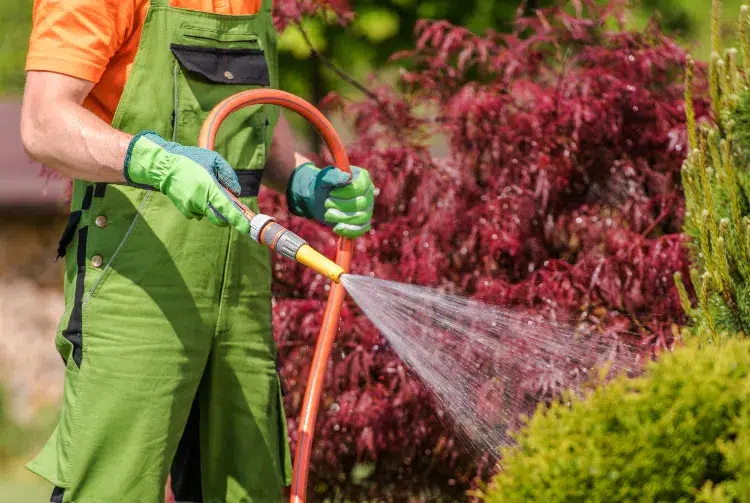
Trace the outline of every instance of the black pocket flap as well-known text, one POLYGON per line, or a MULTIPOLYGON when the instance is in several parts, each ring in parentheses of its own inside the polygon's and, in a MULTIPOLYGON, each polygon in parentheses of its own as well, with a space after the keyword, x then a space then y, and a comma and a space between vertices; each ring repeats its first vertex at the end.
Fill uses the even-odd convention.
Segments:
POLYGON ((224 84, 240 84, 266 86, 270 86, 269 72, 263 49, 237 49, 217 48, 171 44, 172 52, 182 66, 189 71, 200 75, 212 82, 224 84))

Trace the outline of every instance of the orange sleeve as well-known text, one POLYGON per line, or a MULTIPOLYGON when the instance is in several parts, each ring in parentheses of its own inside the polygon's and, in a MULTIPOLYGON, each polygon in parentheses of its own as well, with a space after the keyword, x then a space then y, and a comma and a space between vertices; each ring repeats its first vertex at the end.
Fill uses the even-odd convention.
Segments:
POLYGON ((68 75, 93 82, 98 82, 110 59, 120 47, 133 22, 135 10, 135 0, 34 0, 33 25, 26 65, 26 71, 49 71, 68 75))

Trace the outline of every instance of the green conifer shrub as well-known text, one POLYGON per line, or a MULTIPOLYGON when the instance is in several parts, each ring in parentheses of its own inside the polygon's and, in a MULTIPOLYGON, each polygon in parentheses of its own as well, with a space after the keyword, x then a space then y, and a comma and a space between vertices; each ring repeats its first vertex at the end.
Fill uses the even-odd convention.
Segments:
POLYGON ((739 23, 740 52, 734 49, 721 50, 718 24, 720 1, 713 0, 713 19, 712 56, 709 66, 709 81, 713 120, 696 123, 692 97, 694 62, 688 59, 686 75, 686 113, 690 151, 681 170, 686 202, 684 230, 689 237, 693 266, 690 279, 696 293, 697 301, 693 302, 679 272, 675 276, 684 309, 691 319, 693 328, 687 329, 685 333, 704 334, 711 340, 724 336, 750 333, 750 170, 748 166, 750 162, 750 14, 747 6, 742 7, 739 23))
POLYGON ((750 341, 735 339, 722 344, 701 347, 696 343, 663 356, 660 362, 651 364, 645 376, 635 379, 621 378, 596 390, 585 400, 572 396, 540 410, 517 436, 517 446, 505 450, 501 470, 483 498, 488 503, 531 501, 551 503, 558 502, 695 501, 728 502, 750 501, 750 341))

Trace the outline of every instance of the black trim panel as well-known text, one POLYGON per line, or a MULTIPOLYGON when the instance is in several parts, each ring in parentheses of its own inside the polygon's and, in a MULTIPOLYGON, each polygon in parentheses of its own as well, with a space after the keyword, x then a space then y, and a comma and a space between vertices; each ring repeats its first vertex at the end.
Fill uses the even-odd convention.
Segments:
MULTIPOLYGON (((67 248, 72 241, 82 216, 82 212, 89 209, 92 202, 92 198, 95 194, 95 190, 94 185, 87 185, 81 205, 81 209, 74 211, 69 214, 68 220, 58 243, 57 252, 57 259, 64 257, 67 253, 67 248)), ((101 185, 97 183, 96 186, 101 185)))
POLYGON ((171 488, 176 501, 194 502, 196 503, 203 502, 202 491, 200 440, 200 410, 199 393, 196 393, 187 421, 170 469, 171 479, 171 488))
POLYGON ((259 170, 236 170, 235 172, 238 178, 241 188, 240 197, 254 197, 258 196, 261 184, 264 169, 259 170))
POLYGON ((76 365, 80 368, 82 360, 82 302, 84 294, 86 265, 86 255, 88 227, 86 226, 79 229, 78 237, 77 264, 78 268, 74 296, 74 302, 67 328, 62 333, 63 337, 69 341, 73 346, 72 356, 76 365))
POLYGON ((65 489, 57 486, 53 489, 53 491, 50 498, 50 503, 62 503, 64 498, 65 489))
POLYGON ((88 185, 82 201, 81 209, 86 210, 90 208, 94 191, 94 185, 88 185))
POLYGON ((82 214, 82 210, 78 210, 69 214, 68 220, 58 243, 57 252, 57 259, 64 257, 67 253, 67 248, 72 241, 81 218, 82 214))
POLYGON ((107 187, 107 183, 99 182, 98 181, 95 185, 94 192, 94 197, 100 198, 105 196, 106 189, 107 187))

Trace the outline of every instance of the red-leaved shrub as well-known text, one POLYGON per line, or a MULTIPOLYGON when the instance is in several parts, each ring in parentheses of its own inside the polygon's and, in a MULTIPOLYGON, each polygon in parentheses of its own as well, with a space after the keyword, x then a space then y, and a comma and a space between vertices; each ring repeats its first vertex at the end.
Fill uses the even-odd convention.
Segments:
MULTIPOLYGON (((675 344, 673 325, 685 322, 671 275, 678 270, 687 278, 687 257, 680 232, 684 206, 679 177, 687 143, 683 115, 683 65, 686 54, 653 24, 641 34, 619 28, 620 7, 600 7, 592 0, 572 11, 546 10, 518 20, 514 33, 478 35, 440 21, 424 21, 418 26, 415 50, 395 57, 408 59, 409 69, 402 72, 400 93, 386 87, 375 88, 376 98, 345 105, 358 139, 348 148, 354 164, 369 168, 378 187, 373 232, 357 241, 353 272, 439 288, 561 320, 576 319, 599 331, 642 346, 644 357, 675 344)), ((368 494, 384 501, 406 501, 421 488, 438 488, 452 500, 460 499, 477 472, 477 461, 460 449, 416 377, 410 375, 358 309, 350 303, 343 310, 340 333, 328 369, 314 444, 311 494, 331 494, 338 484, 362 501, 368 494), (352 489, 351 470, 361 462, 375 467, 367 482, 352 489)), ((296 442, 297 420, 328 287, 322 276, 284 259, 275 261, 275 323, 292 445, 296 442)), ((288 216, 283 198, 265 193, 261 206, 330 257, 336 241, 328 228, 288 216)), ((544 376, 530 375, 525 396, 541 400, 570 382, 540 383, 544 376)), ((708 114, 701 87, 696 105, 699 116, 708 114)))

